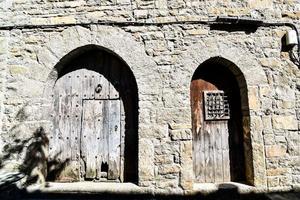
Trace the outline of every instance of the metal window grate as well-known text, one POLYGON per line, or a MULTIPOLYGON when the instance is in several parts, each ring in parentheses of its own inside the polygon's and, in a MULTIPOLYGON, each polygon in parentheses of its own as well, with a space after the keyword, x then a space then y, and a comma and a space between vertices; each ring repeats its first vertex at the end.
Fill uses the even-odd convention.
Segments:
POLYGON ((227 95, 225 95, 223 91, 215 90, 217 91, 204 91, 204 112, 205 120, 226 120, 230 118, 230 112, 228 99, 227 95))

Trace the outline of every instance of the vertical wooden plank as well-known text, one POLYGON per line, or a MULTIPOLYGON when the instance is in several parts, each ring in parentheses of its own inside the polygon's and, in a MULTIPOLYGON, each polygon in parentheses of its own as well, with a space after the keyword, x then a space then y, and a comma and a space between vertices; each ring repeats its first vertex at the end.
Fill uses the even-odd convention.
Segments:
MULTIPOLYGON (((198 138, 200 135, 198 137, 198 133, 194 133, 196 132, 192 133, 194 134, 193 145, 193 162, 199 163, 199 154, 200 156, 199 147, 200 145, 197 144, 200 142, 198 138)), ((194 163, 193 168, 195 179, 197 181, 199 181, 199 177, 198 173, 200 166, 195 164, 194 163)))
POLYGON ((229 136, 228 132, 228 128, 227 121, 222 121, 222 124, 220 121, 222 132, 222 138, 223 160, 224 178, 224 182, 230 181, 230 169, 229 152, 229 140, 228 136, 229 136))
POLYGON ((200 179, 198 180, 203 183, 205 182, 205 170, 206 172, 205 163, 205 138, 203 133, 204 133, 203 131, 198 134, 200 134, 199 139, 201 141, 198 141, 198 149, 200 149, 198 153, 198 156, 199 160, 197 164, 195 165, 199 166, 199 171, 198 169, 197 173, 200 179))
POLYGON ((95 87, 95 79, 98 75, 97 73, 91 70, 81 69, 80 71, 82 72, 83 76, 83 99, 94 99, 95 87))
POLYGON ((57 159, 56 156, 58 156, 60 153, 61 149, 59 137, 60 128, 59 130, 60 112, 60 96, 59 91, 60 83, 61 82, 57 81, 54 88, 53 97, 54 104, 53 107, 53 114, 52 116, 53 120, 53 124, 54 128, 53 129, 53 133, 51 137, 50 135, 49 142, 49 158, 52 160, 57 159))
POLYGON ((215 171, 216 177, 215 179, 217 183, 223 182, 223 160, 222 143, 222 130, 220 126, 220 124, 216 124, 217 128, 216 133, 216 158, 215 167, 216 165, 215 171))
POLYGON ((125 114, 124 105, 122 99, 120 102, 121 109, 120 107, 121 113, 121 120, 120 135, 121 139, 120 144, 120 181, 123 182, 124 180, 124 161, 125 145, 125 114))
POLYGON ((60 153, 59 160, 60 162, 64 162, 68 157, 67 156, 67 151, 68 151, 66 143, 66 137, 65 139, 66 133, 65 135, 66 131, 67 118, 66 120, 67 115, 67 111, 66 98, 67 94, 65 86, 65 78, 67 77, 63 77, 58 80, 60 83, 58 84, 59 96, 59 128, 58 137, 60 148, 60 153))
POLYGON ((206 142, 205 140, 207 147, 208 145, 207 150, 206 160, 207 158, 206 165, 206 181, 210 183, 214 181, 213 178, 213 147, 212 140, 213 124, 209 123, 207 123, 207 127, 206 142))
POLYGON ((205 128, 202 134, 203 134, 204 148, 204 152, 205 150, 204 155, 205 165, 204 167, 205 171, 204 175, 205 173, 205 182, 208 183, 212 181, 210 180, 208 175, 210 170, 209 161, 209 134, 208 130, 209 131, 207 127, 206 126, 205 124, 204 128, 205 128))
POLYGON ((200 93, 196 94, 199 96, 199 104, 200 108, 197 113, 199 118, 194 124, 196 124, 198 130, 196 130, 198 135, 199 140, 197 145, 198 145, 199 152, 198 153, 198 157, 199 161, 197 161, 196 165, 197 165, 199 169, 197 172, 198 175, 200 179, 199 182, 200 182, 204 183, 206 178, 206 173, 205 175, 206 170, 205 166, 205 144, 204 129, 205 125, 203 115, 202 109, 203 107, 203 93, 198 91, 200 93), (197 123, 197 121, 200 121, 200 124, 197 123))
POLYGON ((209 175, 212 183, 216 182, 215 181, 215 147, 216 149, 215 144, 215 138, 216 126, 217 122, 212 122, 210 128, 211 129, 210 134, 209 142, 210 148, 210 168, 211 166, 210 170, 211 170, 209 175))
POLYGON ((121 142, 120 135, 120 101, 118 100, 110 100, 109 111, 110 114, 109 119, 109 150, 108 171, 108 179, 113 180, 115 180, 119 178, 120 166, 120 140, 121 142))
POLYGON ((98 74, 96 72, 92 71, 88 71, 89 73, 89 78, 90 76, 89 81, 89 99, 94 99, 96 85, 96 81, 95 80, 97 76, 98 78, 98 74))
POLYGON ((109 101, 107 100, 103 100, 103 117, 102 134, 102 141, 101 145, 102 149, 102 157, 103 155, 102 162, 103 162, 108 164, 108 160, 109 144, 109 123, 110 119, 109 106, 109 101))
POLYGON ((96 160, 98 151, 98 144, 95 124, 95 120, 98 117, 102 116, 100 105, 98 101, 89 100, 85 100, 84 102, 83 100, 83 112, 82 129, 81 148, 83 159, 85 162, 86 170, 85 174, 85 178, 92 179, 96 178, 97 174, 96 160))
POLYGON ((71 146, 71 151, 72 151, 71 155, 71 159, 74 160, 79 161, 80 145, 80 137, 81 127, 82 107, 82 85, 83 77, 82 70, 78 70, 73 72, 72 73, 72 122, 71 129, 72 127, 71 146))
POLYGON ((96 139, 97 147, 96 152, 97 150, 96 160, 96 164, 97 178, 100 179, 101 177, 101 166, 104 158, 103 151, 103 145, 104 141, 103 132, 103 108, 104 104, 102 100, 95 101, 96 105, 97 103, 97 109, 99 109, 98 113, 97 111, 97 116, 95 116, 95 125, 96 139))
POLYGON ((64 153, 65 151, 65 159, 70 159, 71 157, 71 147, 70 149, 71 144, 70 140, 71 136, 71 132, 72 114, 72 97, 71 93, 72 83, 72 75, 69 73, 64 76, 64 81, 65 97, 64 102, 65 100, 65 111, 64 115, 65 119, 64 122, 64 126, 65 128, 63 132, 63 136, 65 143, 64 142, 66 149, 65 147, 64 153))
POLYGON ((82 77, 83 75, 82 80, 82 99, 88 99, 89 97, 89 79, 88 75, 87 70, 83 69, 81 70, 82 74, 82 77))

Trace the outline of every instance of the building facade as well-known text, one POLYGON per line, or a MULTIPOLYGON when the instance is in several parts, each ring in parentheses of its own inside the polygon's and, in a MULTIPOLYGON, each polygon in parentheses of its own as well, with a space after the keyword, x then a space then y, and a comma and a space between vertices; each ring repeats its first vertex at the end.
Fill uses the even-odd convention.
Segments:
MULTIPOLYGON (((290 189, 300 184, 300 142, 299 129, 300 95, 299 62, 297 56, 297 45, 293 47, 285 45, 285 33, 292 28, 283 23, 292 23, 299 28, 300 4, 297 0, 280 1, 262 0, 237 1, 167 0, 108 0, 45 1, 1 0, 0 5, 0 75, 1 91, 0 98, 1 136, 0 143, 3 154, 11 147, 29 139, 42 127, 46 135, 44 156, 48 161, 47 177, 53 181, 72 181, 133 182, 142 187, 182 192, 192 190, 196 183, 240 182, 260 188, 277 189, 290 189), (258 20, 253 22, 217 22, 218 15, 233 20, 243 18, 258 20), (282 24, 265 25, 274 22, 282 24), (60 170, 52 170, 58 165, 60 170)), ((13 170, 24 164, 29 145, 24 145, 23 153, 12 156, 3 168, 13 170)))

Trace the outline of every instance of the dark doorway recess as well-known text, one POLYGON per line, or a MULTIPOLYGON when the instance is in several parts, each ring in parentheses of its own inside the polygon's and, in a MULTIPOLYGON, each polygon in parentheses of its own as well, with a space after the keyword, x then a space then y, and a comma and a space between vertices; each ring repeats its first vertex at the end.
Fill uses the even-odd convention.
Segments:
POLYGON ((109 181, 132 182, 136 183, 138 179, 138 90, 135 78, 129 66, 119 57, 114 53, 104 48, 94 45, 87 45, 74 50, 60 60, 60 61, 55 67, 58 76, 51 96, 55 99, 53 108, 54 112, 54 129, 53 134, 50 138, 50 158, 52 153, 54 155, 61 154, 61 160, 68 160, 69 166, 67 164, 65 169, 55 176, 55 181, 81 181, 88 180, 109 181), (51 153, 51 149, 56 149, 56 151, 51 153), (53 140, 51 145, 51 137, 53 140))
POLYGON ((243 128, 248 128, 249 124, 243 124, 243 119, 249 116, 248 103, 240 99, 247 99, 246 84, 245 80, 242 74, 236 66, 228 60, 218 57, 214 57, 201 64, 196 70, 192 78, 191 87, 191 104, 192 116, 193 138, 193 157, 195 178, 196 182, 225 182, 230 181, 248 183, 253 181, 247 180, 251 172, 247 176, 246 169, 253 164, 245 160, 245 147, 248 151, 249 141, 244 141, 244 137, 243 128))

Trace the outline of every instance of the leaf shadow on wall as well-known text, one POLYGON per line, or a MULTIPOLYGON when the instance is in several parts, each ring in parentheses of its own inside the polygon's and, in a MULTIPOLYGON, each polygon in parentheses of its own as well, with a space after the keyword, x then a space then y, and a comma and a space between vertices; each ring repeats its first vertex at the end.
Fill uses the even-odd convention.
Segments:
POLYGON ((55 179, 69 162, 69 160, 60 161, 58 158, 61 153, 58 153, 50 159, 48 157, 48 147, 49 141, 43 127, 40 127, 34 131, 31 137, 26 139, 16 139, 11 143, 4 146, 3 154, 0 158, 0 170, 5 168, 5 166, 19 156, 23 154, 24 155, 22 163, 14 170, 18 172, 8 172, 4 174, 1 174, 0 181, 0 197, 6 197, 16 195, 19 191, 23 190, 28 186, 37 183, 43 185, 47 187, 46 180, 51 180, 55 179))

